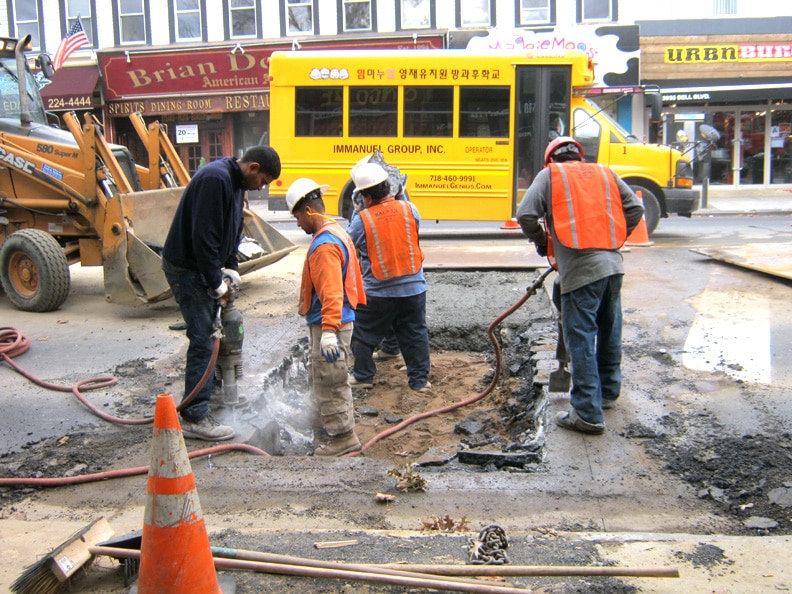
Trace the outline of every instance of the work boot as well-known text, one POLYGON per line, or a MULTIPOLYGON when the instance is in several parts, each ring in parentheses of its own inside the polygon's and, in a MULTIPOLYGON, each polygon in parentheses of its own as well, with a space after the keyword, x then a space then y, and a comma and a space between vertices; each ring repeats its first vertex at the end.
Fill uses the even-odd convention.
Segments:
POLYGON ((381 349, 374 352, 372 356, 373 360, 378 361, 384 361, 394 359, 400 357, 402 353, 392 353, 381 349))
POLYGON ((558 413, 555 418, 556 423, 559 427, 592 435, 599 435, 605 433, 605 427, 604 423, 591 423, 584 420, 580 417, 574 409, 571 409, 567 412, 563 411, 558 413))
POLYGON ((199 421, 192 422, 185 419, 181 421, 183 436, 187 437, 210 441, 221 441, 231 439, 235 434, 235 430, 231 427, 226 425, 222 425, 210 415, 208 415, 199 421))
POLYGON ((339 456, 356 451, 361 449, 362 445, 356 433, 353 429, 352 431, 341 434, 332 437, 328 443, 320 446, 315 450, 314 455, 328 457, 339 456))
POLYGON ((418 389, 413 388, 413 390, 419 393, 421 393, 428 394, 432 392, 432 384, 428 381, 420 388, 416 388, 418 389))
POLYGON ((358 380, 352 373, 348 373, 348 381, 350 388, 357 389, 369 389, 373 388, 373 382, 367 382, 358 380))

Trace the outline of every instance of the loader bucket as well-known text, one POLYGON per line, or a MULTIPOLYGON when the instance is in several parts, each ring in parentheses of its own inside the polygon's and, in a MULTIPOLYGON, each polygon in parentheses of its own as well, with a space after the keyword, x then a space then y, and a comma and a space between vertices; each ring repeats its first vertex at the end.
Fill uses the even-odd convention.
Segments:
MULTIPOLYGON (((161 267, 161 251, 184 188, 178 187, 137 192, 130 194, 119 194, 107 202, 103 234, 103 254, 105 297, 108 302, 131 305, 161 301, 171 297, 171 291, 161 267)), ((253 212, 246 209, 243 236, 238 255, 240 274, 245 274, 276 262, 298 247, 253 212)))

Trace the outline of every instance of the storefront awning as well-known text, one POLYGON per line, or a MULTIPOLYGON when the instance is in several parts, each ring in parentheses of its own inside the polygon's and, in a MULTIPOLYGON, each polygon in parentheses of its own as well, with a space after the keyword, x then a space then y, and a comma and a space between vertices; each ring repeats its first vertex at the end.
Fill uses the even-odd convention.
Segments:
POLYGON ((67 67, 56 71, 49 83, 40 89, 45 108, 49 111, 65 111, 87 109, 91 109, 95 106, 94 95, 99 77, 99 68, 95 66, 88 66, 67 67))

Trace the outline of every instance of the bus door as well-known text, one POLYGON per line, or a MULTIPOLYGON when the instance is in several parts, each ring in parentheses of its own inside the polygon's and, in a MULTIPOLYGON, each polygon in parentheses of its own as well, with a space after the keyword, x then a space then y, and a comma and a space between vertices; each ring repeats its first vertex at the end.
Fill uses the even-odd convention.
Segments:
POLYGON ((513 211, 515 213, 524 192, 531 183, 534 177, 544 166, 543 159, 545 150, 549 141, 556 137, 569 135, 571 74, 571 69, 567 66, 516 66, 515 103, 515 137, 513 211))

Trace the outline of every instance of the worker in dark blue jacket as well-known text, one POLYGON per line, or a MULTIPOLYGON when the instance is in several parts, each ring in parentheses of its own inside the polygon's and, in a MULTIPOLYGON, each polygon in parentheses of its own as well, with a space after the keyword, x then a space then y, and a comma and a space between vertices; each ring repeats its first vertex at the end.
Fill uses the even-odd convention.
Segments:
MULTIPOLYGON (((228 297, 229 285, 240 285, 236 253, 242 236, 245 191, 258 190, 279 177, 281 169, 279 155, 271 147, 257 146, 250 149, 239 159, 228 157, 208 163, 197 171, 185 189, 171 225, 162 254, 162 267, 185 321, 189 344, 186 360, 184 397, 188 396, 199 382, 210 362, 213 346, 213 325, 218 305, 228 297)), ((213 441, 230 439, 236 434, 232 427, 219 424, 208 412, 213 382, 207 381, 187 407, 181 410, 183 435, 213 441)))

